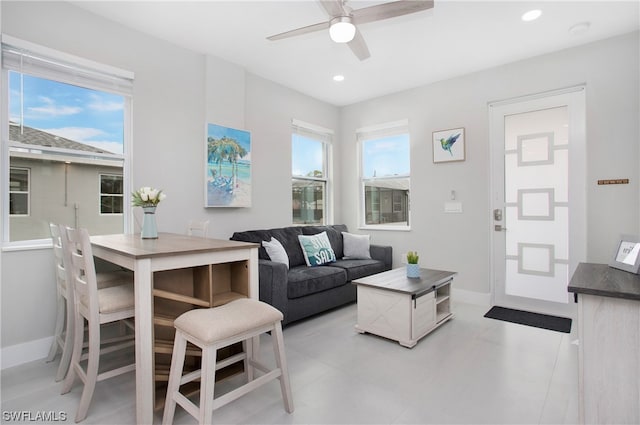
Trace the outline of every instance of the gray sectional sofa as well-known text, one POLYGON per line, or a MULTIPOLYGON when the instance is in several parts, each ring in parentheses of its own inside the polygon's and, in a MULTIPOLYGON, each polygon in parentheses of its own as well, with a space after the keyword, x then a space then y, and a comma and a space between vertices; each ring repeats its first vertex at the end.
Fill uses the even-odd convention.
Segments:
POLYGON ((343 259, 344 246, 342 232, 348 232, 346 225, 331 225, 327 226, 296 226, 265 230, 236 231, 230 239, 240 241, 259 243, 276 238, 284 248, 289 258, 289 269, 285 264, 272 261, 262 245, 259 250, 259 299, 279 309, 284 315, 283 325, 329 310, 336 307, 356 301, 356 287, 350 283, 352 280, 391 269, 392 265, 392 247, 371 244, 369 250, 371 259, 343 259), (298 235, 314 235, 326 231, 337 261, 324 265, 312 267, 307 266, 304 255, 298 239, 298 235))

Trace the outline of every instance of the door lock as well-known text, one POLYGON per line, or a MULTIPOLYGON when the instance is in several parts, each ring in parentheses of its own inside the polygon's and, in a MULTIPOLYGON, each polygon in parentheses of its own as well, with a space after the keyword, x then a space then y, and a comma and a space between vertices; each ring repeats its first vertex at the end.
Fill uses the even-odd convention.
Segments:
POLYGON ((503 217, 503 213, 502 209, 494 209, 493 212, 494 220, 497 221, 502 221, 503 217))

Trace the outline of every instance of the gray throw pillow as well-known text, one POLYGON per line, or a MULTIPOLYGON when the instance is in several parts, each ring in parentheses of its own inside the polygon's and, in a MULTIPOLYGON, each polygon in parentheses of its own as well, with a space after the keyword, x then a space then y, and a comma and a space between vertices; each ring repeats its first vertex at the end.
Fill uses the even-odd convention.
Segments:
POLYGON ((343 259, 371 259, 370 252, 370 235, 358 235, 345 232, 342 232, 344 249, 344 255, 343 259))

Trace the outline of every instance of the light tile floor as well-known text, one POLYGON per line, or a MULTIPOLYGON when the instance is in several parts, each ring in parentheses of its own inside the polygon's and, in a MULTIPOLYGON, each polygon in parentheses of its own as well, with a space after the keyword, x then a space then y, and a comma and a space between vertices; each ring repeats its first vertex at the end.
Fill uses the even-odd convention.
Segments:
MULTIPOLYGON (((487 308, 454 302, 455 318, 423 339, 411 350, 394 342, 367 334, 355 333, 356 305, 351 305, 287 327, 284 332, 295 408, 293 415, 284 411, 277 382, 271 383, 213 413, 214 422, 224 424, 457 424, 562 424, 578 422, 577 369, 576 322, 570 335, 483 318, 487 308)), ((2 371, 2 422, 8 422, 10 412, 28 411, 33 417, 39 412, 64 412, 72 424, 82 387, 78 382, 70 394, 59 395, 60 384, 53 382, 58 362, 37 361, 2 371)), ((85 424, 135 424, 134 375, 128 374, 98 384, 85 424)), ((269 336, 264 335, 262 347, 264 360, 273 360, 269 336)), ((182 424, 196 423, 178 407, 175 422, 182 424)), ((228 390, 233 381, 217 386, 220 391, 228 390)), ((155 419, 159 424, 162 414, 158 412, 155 419)))

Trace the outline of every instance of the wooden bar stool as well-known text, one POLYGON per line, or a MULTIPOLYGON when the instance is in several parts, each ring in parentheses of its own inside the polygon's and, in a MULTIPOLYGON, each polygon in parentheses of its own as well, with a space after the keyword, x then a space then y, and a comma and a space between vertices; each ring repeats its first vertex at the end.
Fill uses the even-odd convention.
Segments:
POLYGON ((201 424, 211 424, 213 410, 217 409, 274 379, 279 379, 285 410, 290 414, 294 410, 289 381, 281 323, 283 316, 280 311, 265 303, 251 299, 239 299, 221 306, 208 309, 196 309, 184 313, 175 320, 174 324, 176 331, 163 419, 163 424, 172 424, 177 402, 181 406, 201 424), (245 366, 248 379, 247 383, 220 397, 214 399, 215 374, 216 370, 227 365, 228 361, 216 362, 217 349, 242 341, 245 349, 240 358, 245 360, 245 366), (256 360, 253 339, 271 330, 276 366, 272 371, 256 360), (182 375, 187 341, 202 349, 202 362, 201 369, 182 375), (197 379, 201 380, 199 408, 179 392, 179 386, 197 379), (254 368, 264 374, 256 378, 254 368))

